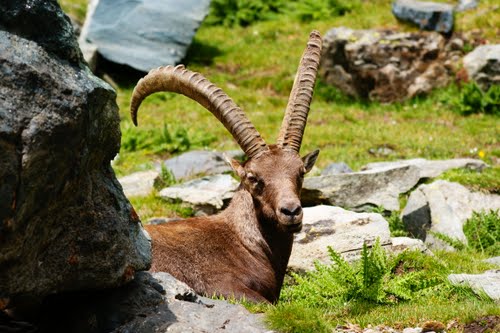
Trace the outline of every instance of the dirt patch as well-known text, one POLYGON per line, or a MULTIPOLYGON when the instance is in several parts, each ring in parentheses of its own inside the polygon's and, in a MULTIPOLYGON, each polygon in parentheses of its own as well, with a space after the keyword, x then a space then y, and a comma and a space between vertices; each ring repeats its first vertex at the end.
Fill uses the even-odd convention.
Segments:
POLYGON ((496 316, 492 315, 493 316, 488 316, 480 318, 464 326, 464 333, 487 333, 500 332, 500 316, 496 316))

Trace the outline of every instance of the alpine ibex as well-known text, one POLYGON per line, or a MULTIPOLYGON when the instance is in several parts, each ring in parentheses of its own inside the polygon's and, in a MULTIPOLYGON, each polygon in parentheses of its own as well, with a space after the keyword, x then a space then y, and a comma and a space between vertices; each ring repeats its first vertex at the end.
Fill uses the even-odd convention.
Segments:
POLYGON ((322 41, 319 33, 313 30, 299 65, 276 145, 267 145, 241 109, 220 89, 199 74, 185 69, 182 65, 162 67, 153 70, 140 80, 134 90, 131 102, 131 114, 133 122, 137 126, 137 111, 142 101, 153 92, 166 91, 180 93, 196 101, 214 114, 233 136, 249 159, 242 164, 234 160, 228 161, 241 180, 239 187, 228 207, 216 216, 196 217, 164 224, 144 226, 152 237, 153 258, 152 271, 165 271, 192 287, 199 294, 241 298, 259 302, 277 302, 293 244, 293 233, 301 230, 303 217, 300 195, 304 174, 310 171, 316 161, 319 149, 300 159, 299 152, 310 106, 319 63, 322 41))

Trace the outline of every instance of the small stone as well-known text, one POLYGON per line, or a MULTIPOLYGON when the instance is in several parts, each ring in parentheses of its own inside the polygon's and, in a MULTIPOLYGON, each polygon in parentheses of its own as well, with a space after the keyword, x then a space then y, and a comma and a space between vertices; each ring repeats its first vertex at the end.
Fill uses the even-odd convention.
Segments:
POLYGON ((118 180, 122 186, 124 192, 127 197, 144 196, 151 194, 154 189, 154 186, 159 182, 160 178, 160 173, 155 170, 147 170, 133 173, 129 175, 119 178, 118 180))
POLYGON ((321 176, 349 173, 353 172, 353 171, 346 163, 342 162, 337 162, 339 163, 333 163, 329 164, 326 168, 321 171, 321 176))
POLYGON ((455 11, 460 12, 476 8, 478 4, 478 1, 476 0, 459 0, 459 1, 456 7, 455 6, 455 11))
POLYGON ((426 321, 422 326, 422 332, 430 332, 432 331, 438 333, 444 331, 445 329, 446 328, 444 324, 438 321, 426 321))
POLYGON ((402 333, 422 333, 422 328, 418 328, 418 327, 416 328, 407 328, 403 329, 402 333))
POLYGON ((496 256, 498 257, 494 257, 486 259, 484 261, 491 264, 500 266, 500 256, 496 256))

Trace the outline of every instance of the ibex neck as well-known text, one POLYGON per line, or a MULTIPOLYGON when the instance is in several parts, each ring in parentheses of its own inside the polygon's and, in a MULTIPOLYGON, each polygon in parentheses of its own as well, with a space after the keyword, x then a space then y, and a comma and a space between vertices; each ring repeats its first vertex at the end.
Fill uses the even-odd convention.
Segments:
POLYGON ((224 212, 227 218, 226 220, 230 222, 246 248, 255 258, 265 262, 273 268, 278 288, 282 287, 281 286, 291 252, 293 240, 293 234, 279 229, 277 221, 266 219, 259 214, 259 208, 255 206, 254 200, 248 191, 240 188, 235 194, 230 204, 224 212))

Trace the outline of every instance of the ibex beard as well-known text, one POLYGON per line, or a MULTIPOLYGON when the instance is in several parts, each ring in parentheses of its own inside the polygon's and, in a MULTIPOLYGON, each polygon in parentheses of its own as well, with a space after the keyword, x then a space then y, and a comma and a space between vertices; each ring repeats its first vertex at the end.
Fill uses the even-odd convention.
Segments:
POLYGON ((299 152, 310 106, 321 53, 321 35, 316 31, 312 31, 300 62, 276 144, 267 145, 242 110, 224 92, 198 73, 187 70, 181 65, 176 67, 168 66, 153 70, 137 83, 130 103, 133 122, 137 125, 137 111, 142 101, 153 92, 166 91, 180 93, 196 101, 212 113, 229 131, 249 158, 243 163, 233 160, 228 160, 235 173, 242 181, 228 207, 217 215, 191 218, 159 225, 145 225, 152 239, 153 262, 151 270, 168 272, 194 289, 197 293, 208 296, 221 296, 230 298, 245 299, 256 302, 276 302, 279 296, 293 244, 293 234, 301 230, 303 214, 300 199, 300 194, 304 175, 311 170, 319 153, 319 149, 301 158, 299 152))

